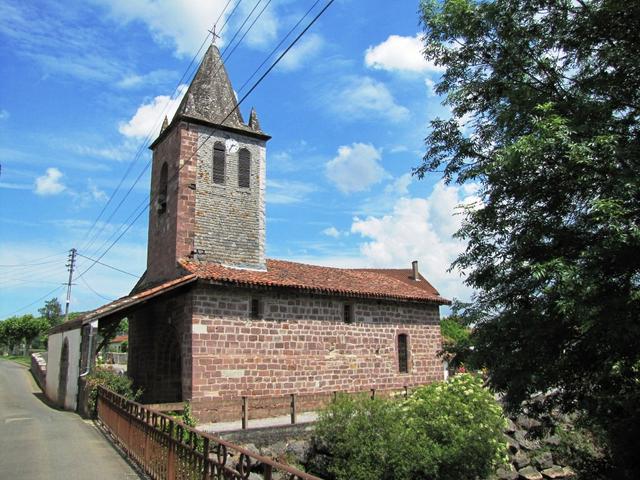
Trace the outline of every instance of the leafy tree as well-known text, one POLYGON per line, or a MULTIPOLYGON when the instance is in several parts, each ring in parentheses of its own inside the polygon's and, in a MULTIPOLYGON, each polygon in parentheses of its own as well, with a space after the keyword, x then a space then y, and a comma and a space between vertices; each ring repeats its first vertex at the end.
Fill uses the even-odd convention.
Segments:
POLYGON ((33 315, 27 314, 28 315, 10 317, 0 323, 0 343, 6 345, 9 350, 13 350, 20 343, 24 342, 27 349, 31 346, 32 342, 43 332, 49 328, 49 324, 43 319, 33 317, 33 315))
POLYGON ((442 170, 446 181, 479 183, 481 202, 469 208, 458 237, 467 241, 469 246, 453 265, 467 272, 467 283, 478 291, 468 312, 477 319, 472 337, 477 361, 489 368, 491 386, 506 393, 507 403, 514 409, 534 392, 555 389, 554 402, 567 411, 583 411, 606 431, 620 469, 618 477, 637 478, 638 469, 632 452, 640 451, 640 138, 640 34, 640 3, 615 0, 500 0, 477 2, 469 0, 423 0, 421 8, 425 34, 425 56, 446 69, 436 88, 450 107, 454 118, 433 120, 423 163, 415 171, 419 175, 442 170))
POLYGON ((443 357, 447 360, 451 369, 456 369, 462 367, 472 370, 476 370, 477 366, 473 363, 471 333, 470 319, 462 313, 470 305, 454 299, 450 316, 442 318, 440 323, 443 340, 443 349, 441 353, 443 357))
POLYGON ((53 298, 44 302, 46 303, 42 308, 38 309, 39 314, 48 322, 51 327, 58 325, 63 322, 62 308, 60 303, 57 298, 53 298))

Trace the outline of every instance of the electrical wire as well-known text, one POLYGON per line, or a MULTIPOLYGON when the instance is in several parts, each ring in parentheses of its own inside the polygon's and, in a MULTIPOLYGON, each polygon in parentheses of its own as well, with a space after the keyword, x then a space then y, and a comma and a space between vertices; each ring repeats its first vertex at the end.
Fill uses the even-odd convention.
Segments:
MULTIPOLYGON (((138 175, 111 214, 98 231, 94 234, 89 243, 80 249, 87 251, 91 248, 97 239, 128 197, 135 186, 150 168, 151 164, 148 162, 138 175)), ((119 183, 116 189, 101 212, 98 218, 94 223, 94 226, 104 212, 107 206, 112 200, 130 171, 133 165, 139 157, 142 150, 143 146, 149 142, 153 133, 157 130, 157 126, 170 102, 167 102, 163 111, 154 126, 148 134, 135 157, 119 183)), ((191 61, 185 73, 179 82, 174 92, 175 93, 193 64, 212 32, 210 32, 205 38, 198 51, 191 61)), ((261 16, 265 9, 263 9, 233 49, 227 58, 229 58, 246 35, 250 31, 261 16)), ((244 21, 233 37, 232 42, 241 30, 262 0, 259 0, 244 21)), ((242 0, 240 0, 235 6, 223 24, 219 33, 223 32, 230 19, 239 6, 242 0)), ((102 249, 100 247, 92 253, 95 255, 102 249)), ((223 64, 215 72, 216 76, 223 64)), ((226 3, 224 13, 230 2, 226 3)), ((217 24, 222 14, 216 19, 217 24)))
POLYGON ((92 288, 87 282, 85 278, 81 278, 82 281, 87 288, 94 294, 100 298, 104 300, 106 300, 110 302, 115 301, 113 300, 115 299, 104 296, 92 288))
MULTIPOLYGON (((253 85, 249 90, 236 104, 220 123, 221 126, 239 107, 246 99, 257 87, 302 37, 336 0, 329 0, 325 6, 320 11, 297 36, 253 85)), ((78 278, 86 274, 99 261, 105 256, 133 225, 150 205, 153 201, 158 192, 150 198, 150 202, 145 199, 134 211, 129 218, 133 216, 138 209, 141 209, 133 219, 118 236, 95 261, 76 278, 78 278)), ((189 164, 190 161, 207 142, 218 129, 216 128, 204 139, 190 156, 176 171, 168 182, 169 183, 176 179, 179 172, 184 166, 189 164)))
POLYGON ((79 256, 91 261, 93 261, 98 264, 119 272, 133 277, 139 280, 140 276, 141 275, 136 275, 118 268, 99 261, 79 253, 75 253, 79 256))
POLYGON ((6 319, 6 317, 10 317, 21 311, 22 311, 34 305, 48 297, 58 291, 64 288, 64 286, 58 286, 41 297, 34 301, 29 304, 22 307, 5 316, 6 319))

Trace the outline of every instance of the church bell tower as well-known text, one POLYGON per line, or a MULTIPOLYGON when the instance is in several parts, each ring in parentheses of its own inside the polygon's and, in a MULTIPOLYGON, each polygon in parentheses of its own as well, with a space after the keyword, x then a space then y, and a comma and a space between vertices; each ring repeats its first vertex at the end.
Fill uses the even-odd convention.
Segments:
POLYGON ((265 206, 266 142, 271 138, 261 130, 255 109, 251 111, 249 121, 246 125, 237 106, 237 101, 218 48, 211 44, 171 123, 164 125, 160 134, 150 147, 153 152, 146 283, 154 283, 177 276, 179 259, 187 259, 240 268, 265 270, 265 206))

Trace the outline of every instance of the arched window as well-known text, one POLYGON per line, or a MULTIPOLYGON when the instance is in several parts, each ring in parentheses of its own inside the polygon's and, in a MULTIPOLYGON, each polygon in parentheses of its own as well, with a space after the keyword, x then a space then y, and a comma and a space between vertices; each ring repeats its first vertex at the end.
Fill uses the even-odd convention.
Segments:
POLYGON ((214 146, 213 159, 213 173, 212 171, 213 182, 216 184, 225 184, 225 167, 226 155, 225 144, 222 142, 215 142, 214 146))
POLYGON ((168 182, 168 167, 166 161, 161 168, 160 178, 158 186, 157 209, 159 214, 166 212, 167 208, 168 182))
POLYGON ((409 373, 408 362, 409 353, 408 348, 408 334, 398 334, 398 369, 400 373, 409 373))
POLYGON ((238 186, 244 188, 250 188, 250 177, 251 169, 250 165, 251 161, 251 156, 249 150, 244 148, 239 151, 238 179, 238 186))

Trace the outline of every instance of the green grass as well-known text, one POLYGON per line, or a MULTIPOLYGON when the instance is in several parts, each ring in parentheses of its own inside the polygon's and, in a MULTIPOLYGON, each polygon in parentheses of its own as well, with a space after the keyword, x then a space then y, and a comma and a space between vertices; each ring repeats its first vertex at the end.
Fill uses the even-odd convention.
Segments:
POLYGON ((30 368, 31 364, 31 360, 30 357, 26 356, 21 356, 10 355, 6 356, 0 356, 0 358, 7 360, 10 360, 30 368))

